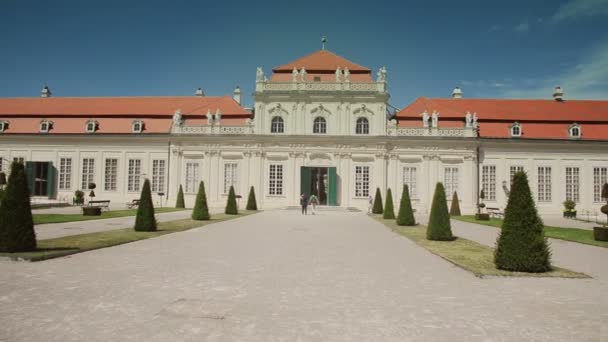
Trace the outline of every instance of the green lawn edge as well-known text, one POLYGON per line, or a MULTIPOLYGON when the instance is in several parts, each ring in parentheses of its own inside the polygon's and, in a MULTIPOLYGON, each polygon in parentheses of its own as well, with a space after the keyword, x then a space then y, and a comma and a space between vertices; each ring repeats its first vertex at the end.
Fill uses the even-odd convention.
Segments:
POLYGON ((470 272, 477 277, 481 278, 490 277, 520 277, 543 278, 592 278, 585 274, 553 266, 553 271, 541 273, 514 272, 496 269, 494 263, 494 248, 466 239, 459 237, 452 241, 431 241, 426 239, 426 227, 421 225, 413 226, 398 226, 394 220, 384 220, 381 216, 375 215, 370 216, 377 221, 383 224, 392 231, 409 239, 421 247, 458 267, 470 272))
MULTIPOLYGON (((593 236, 593 230, 565 227, 544 226, 545 237, 551 238, 599 247, 604 248, 608 248, 608 242, 604 241, 596 241, 593 236)), ((475 220, 474 216, 470 215, 463 216, 454 216, 450 218, 463 222, 472 223, 501 229, 502 224, 502 219, 493 218, 489 221, 475 220)))
MULTIPOLYGON (((76 214, 33 214, 34 224, 39 225, 58 223, 74 222, 104 219, 131 216, 135 216, 137 212, 137 209, 126 209, 124 210, 120 210, 102 211, 102 216, 85 216, 80 213, 76 214)), ((164 207, 162 208, 155 208, 155 213, 166 213, 187 210, 183 208, 174 208, 164 207)))
POLYGON ((41 240, 37 242, 38 245, 36 250, 28 252, 6 253, 0 253, 0 257, 4 257, 16 261, 41 261, 75 254, 103 248, 111 247, 156 237, 202 227, 212 224, 239 218, 257 213, 260 211, 240 211, 238 215, 233 215, 221 214, 213 215, 209 221, 197 221, 189 219, 183 219, 158 223, 158 230, 154 232, 137 232, 132 227, 92 233, 74 235, 51 239, 41 240))

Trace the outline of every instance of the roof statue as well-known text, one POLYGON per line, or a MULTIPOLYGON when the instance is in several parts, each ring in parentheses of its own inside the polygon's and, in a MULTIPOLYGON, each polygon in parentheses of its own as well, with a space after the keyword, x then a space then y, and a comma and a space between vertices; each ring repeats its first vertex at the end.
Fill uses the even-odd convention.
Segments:
POLYGON ((434 110, 431 117, 432 119, 432 127, 437 129, 438 125, 439 112, 435 111, 434 110))
POLYGON ((176 110, 174 114, 172 120, 173 118, 173 126, 181 126, 182 124, 182 115, 180 109, 176 110))
POLYGON ((305 68, 303 66, 300 72, 301 80, 302 82, 306 82, 306 77, 307 73, 305 68))
POLYGON ((377 74, 377 82, 386 82, 386 77, 387 71, 385 66, 384 66, 380 68, 377 74))
POLYGON ((220 122, 222 114, 219 108, 216 109, 215 117, 215 121, 218 123, 220 122))
POLYGON ((429 127, 429 120, 430 118, 428 112, 425 110, 422 114, 423 127, 429 127))
POLYGON ((341 72, 342 74, 340 67, 338 66, 335 72, 336 80, 336 82, 340 82, 341 80, 341 72))
POLYGON ((472 123, 472 127, 475 128, 479 127, 478 126, 478 119, 476 111, 475 113, 473 113, 472 123))
MULTIPOLYGON (((213 121, 213 116, 210 111, 209 108, 206 115, 207 119, 208 125, 212 125, 213 121)), ((258 69, 260 69, 259 67, 258 69)))
POLYGON ((297 68, 294 67, 292 73, 292 82, 297 82, 298 72, 297 68))
POLYGON ((350 72, 347 66, 346 68, 345 66, 344 71, 344 81, 348 82, 350 81, 349 76, 350 78, 350 72))
POLYGON ((466 115, 465 116, 465 127, 470 128, 472 127, 472 117, 471 113, 467 111, 466 115))
POLYGON ((256 82, 260 82, 264 80, 264 73, 262 67, 257 67, 256 74, 256 82))

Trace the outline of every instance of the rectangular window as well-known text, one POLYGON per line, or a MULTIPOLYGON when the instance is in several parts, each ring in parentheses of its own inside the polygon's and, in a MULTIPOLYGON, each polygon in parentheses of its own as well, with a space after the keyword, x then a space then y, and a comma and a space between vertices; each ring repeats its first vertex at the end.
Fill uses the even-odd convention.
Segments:
POLYGON ((571 200, 575 202, 579 202, 579 167, 566 167, 566 200, 571 200))
POLYGON ((444 183, 446 194, 447 200, 451 200, 453 193, 458 191, 458 167, 446 167, 444 173, 444 183))
POLYGON ((482 188, 484 192, 485 200, 492 201, 496 201, 496 166, 492 165, 483 165, 482 168, 482 188))
POLYGON ((237 189, 237 163, 225 163, 224 166, 224 194, 228 194, 231 186, 233 186, 235 190, 236 193, 237 189))
POLYGON ((105 168, 104 191, 117 191, 117 177, 118 163, 118 159, 113 158, 105 159, 105 168))
POLYGON ((94 183, 94 181, 95 159, 91 158, 84 158, 82 161, 82 176, 81 189, 85 190, 88 189, 89 182, 90 183, 94 183))
POLYGON ((197 192, 197 188, 199 181, 199 164, 195 162, 186 162, 186 176, 185 174, 186 181, 186 187, 185 191, 188 193, 193 193, 197 192))
POLYGON ((605 201, 601 197, 601 193, 603 185, 608 182, 608 167, 593 167, 593 201, 597 203, 605 201))
POLYGON ((551 202, 552 198, 551 193, 551 167, 538 167, 538 202, 551 202))
POLYGON ((510 169, 510 184, 512 184, 514 176, 517 172, 522 172, 524 171, 524 167, 522 166, 511 166, 510 169))
POLYGON ((71 190, 71 184, 72 162, 72 158, 60 158, 59 172, 58 179, 58 190, 71 190))
POLYGON ((416 167, 404 167, 403 170, 403 184, 407 185, 409 190, 409 194, 410 198, 416 198, 416 167))
POLYGON ((369 166, 355 166, 355 197, 369 197, 369 182, 370 178, 369 171, 369 166))
POLYGON ((127 190, 130 192, 137 192, 140 190, 141 168, 141 159, 128 159, 128 175, 127 190))
POLYGON ((165 174, 165 160, 152 160, 152 178, 151 191, 154 193, 159 193, 164 192, 165 174))
POLYGON ((283 195, 283 165, 273 164, 269 168, 269 195, 283 195))

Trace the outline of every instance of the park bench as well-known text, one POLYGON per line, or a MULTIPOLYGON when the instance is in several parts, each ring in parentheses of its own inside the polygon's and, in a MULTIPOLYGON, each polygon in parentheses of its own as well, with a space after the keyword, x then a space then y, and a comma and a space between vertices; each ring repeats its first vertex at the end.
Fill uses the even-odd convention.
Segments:
POLYGON ((126 206, 130 209, 135 208, 133 207, 138 207, 140 203, 140 200, 138 199, 133 199, 132 201, 126 204, 126 206))
POLYGON ((92 200, 88 202, 87 207, 97 207, 102 209, 109 210, 110 200, 92 200))
POLYGON ((503 218, 504 218, 504 212, 501 211, 500 208, 496 208, 488 207, 486 209, 490 217, 503 218))

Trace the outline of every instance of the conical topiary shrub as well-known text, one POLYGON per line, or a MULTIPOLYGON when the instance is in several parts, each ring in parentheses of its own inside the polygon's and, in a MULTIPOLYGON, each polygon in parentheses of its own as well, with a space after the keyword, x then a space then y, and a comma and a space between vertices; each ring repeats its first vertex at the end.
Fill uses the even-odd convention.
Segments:
POLYGON ((175 207, 178 208, 185 208, 184 194, 183 192, 182 185, 180 184, 178 193, 175 207))
POLYGON ((390 188, 387 190, 386 197, 386 202, 384 207, 383 218, 386 219, 395 219, 394 208, 391 189, 390 188))
POLYGON ((445 192, 443 184, 439 182, 436 186, 431 209, 429 221, 427 228, 427 240, 444 241, 454 240, 451 229, 450 217, 448 211, 445 192))
POLYGON ((145 179, 142 190, 138 207, 136 217, 134 228, 135 231, 157 231, 157 226, 155 215, 154 208, 151 195, 150 185, 150 181, 147 179, 145 179))
POLYGON ((461 216, 461 213, 459 205, 459 200, 456 190, 453 194, 450 210, 450 216, 461 216))
POLYGON ((0 252, 17 252, 30 251, 35 249, 37 245, 30 203, 30 198, 28 186, 25 173, 24 164, 17 162, 13 162, 11 168, 11 173, 8 179, 7 186, 4 192, 2 201, 0 204, 0 252))
POLYGON ((377 214, 382 214, 383 212, 383 207, 381 193, 379 188, 377 188, 373 205, 372 212, 372 213, 377 214))
POLYGON ((550 259, 550 251, 543 230, 543 223, 538 214, 529 186, 527 176, 524 172, 518 172, 514 175, 500 235, 497 241, 497 246, 495 252, 495 264, 497 268, 511 271, 540 273, 551 270, 550 259))
POLYGON ((204 183, 202 180, 199 184, 199 189, 197 194, 196 199, 195 205, 192 214, 192 220, 210 220, 210 216, 208 208, 205 190, 204 183))
POLYGON ((412 226, 416 225, 415 219, 414 217, 409 194, 409 189, 407 184, 404 184, 401 198, 400 203, 399 211, 397 219, 397 224, 399 225, 412 226))
POLYGON ((237 215, 238 213, 235 191, 233 186, 230 187, 230 188, 226 206, 225 209, 225 214, 233 215, 237 215))
POLYGON ((257 211, 257 204, 255 195, 254 188, 255 187, 251 186, 248 198, 246 209, 247 210, 257 211))

